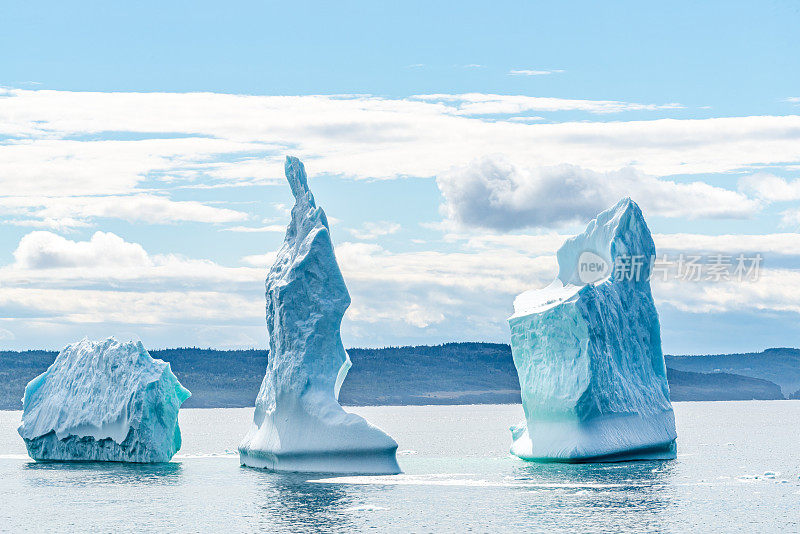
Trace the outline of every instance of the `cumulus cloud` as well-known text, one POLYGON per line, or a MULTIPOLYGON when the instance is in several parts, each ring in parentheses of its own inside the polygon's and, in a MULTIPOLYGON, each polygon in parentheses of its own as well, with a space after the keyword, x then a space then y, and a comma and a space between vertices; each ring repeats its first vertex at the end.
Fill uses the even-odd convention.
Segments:
POLYGON ((98 336, 135 332, 143 338, 156 331, 163 332, 162 343, 168 344, 197 342, 192 336, 208 326, 218 327, 233 335, 243 329, 258 332, 263 320, 263 302, 253 296, 263 292, 263 270, 247 267, 227 267, 205 259, 192 259, 170 254, 150 254, 140 245, 108 232, 97 232, 87 240, 71 240, 50 232, 36 231, 23 236, 13 254, 15 261, 0 268, 0 319, 16 333, 16 342, 22 347, 62 344, 88 332, 98 336))
POLYGON ((96 232, 89 241, 78 242, 69 240, 51 232, 35 231, 24 236, 13 254, 18 266, 25 269, 39 269, 89 267, 124 267, 128 266, 136 268, 148 265, 148 256, 142 245, 127 242, 113 233, 96 232))
POLYGON ((34 231, 22 237, 13 254, 15 262, 0 268, 0 274, 6 287, 18 286, 28 288, 32 284, 36 287, 67 288, 103 288, 114 291, 133 291, 200 287, 217 290, 236 291, 243 287, 250 287, 263 275, 259 270, 246 267, 226 267, 206 259, 193 259, 173 254, 149 254, 140 244, 127 241, 114 233, 97 231, 86 241, 68 239, 49 231, 34 231))
POLYGON ((550 167, 520 168, 502 157, 497 156, 478 159, 463 167, 453 169, 436 178, 444 199, 443 212, 448 219, 458 225, 506 230, 530 227, 555 227, 577 222, 585 222, 623 197, 629 196, 638 202, 649 215, 690 218, 711 217, 743 218, 753 215, 759 207, 757 202, 740 193, 708 185, 702 182, 680 183, 648 176, 630 167, 610 172, 598 172, 572 165, 562 165, 550 167))

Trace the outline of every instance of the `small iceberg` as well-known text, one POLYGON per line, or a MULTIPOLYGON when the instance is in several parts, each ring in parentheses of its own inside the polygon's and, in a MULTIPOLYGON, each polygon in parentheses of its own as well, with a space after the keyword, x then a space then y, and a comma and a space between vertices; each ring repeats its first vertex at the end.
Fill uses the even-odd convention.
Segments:
POLYGON ((584 233, 567 240, 557 253, 559 271, 557 279, 547 288, 524 292, 515 299, 513 315, 509 318, 513 359, 519 375, 525 421, 512 429, 512 453, 526 460, 578 462, 676 458, 676 432, 661 345, 659 320, 651 293, 649 278, 656 248, 639 206, 626 198, 590 222, 584 233))
POLYGON ((345 412, 338 402, 338 395, 351 363, 341 341, 340 327, 343 316, 350 303, 350 297, 335 257, 325 212, 317 206, 308 186, 304 165, 296 158, 286 157, 285 170, 295 201, 284 242, 266 278, 266 319, 269 338, 269 356, 267 370, 256 401, 253 423, 239 447, 240 460, 243 465, 281 471, 370 474, 395 474, 400 472, 396 457, 397 442, 358 415, 345 412))
POLYGON ((26 445, 29 454, 34 460, 135 462, 140 463, 168 462, 181 446, 178 412, 181 404, 190 397, 190 392, 179 384, 168 363, 152 358, 140 342, 122 343, 111 337, 99 343, 85 339, 64 348, 46 371, 28 383, 24 393, 22 422, 18 430, 26 445))

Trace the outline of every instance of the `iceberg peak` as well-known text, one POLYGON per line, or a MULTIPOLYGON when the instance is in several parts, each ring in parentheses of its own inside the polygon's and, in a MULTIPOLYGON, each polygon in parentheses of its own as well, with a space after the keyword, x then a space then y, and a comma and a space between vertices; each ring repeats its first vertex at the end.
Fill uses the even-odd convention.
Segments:
MULTIPOLYGON (((557 253, 557 258, 559 269, 558 278, 564 284, 585 285, 580 276, 580 255, 586 252, 592 252, 604 260, 609 266, 613 266, 619 255, 636 255, 649 258, 655 254, 655 246, 639 206, 626 196, 611 208, 600 213, 596 218, 589 222, 585 231, 578 235, 567 239, 557 253)), ((649 263, 645 274, 649 274, 649 263)))
POLYGON ((298 158, 290 156, 286 156, 285 165, 285 174, 290 185, 291 190, 297 202, 302 201, 302 197, 307 197, 309 203, 312 207, 316 206, 307 183, 307 177, 304 165, 298 158))
POLYGON ((514 302, 514 313, 512 318, 531 313, 544 311, 573 297, 586 285, 597 285, 605 282, 620 283, 645 284, 649 293, 649 277, 655 253, 655 245, 640 208, 631 198, 625 197, 611 208, 602 212, 588 223, 584 232, 567 239, 557 252, 558 273, 556 279, 546 288, 526 291, 517 296, 514 302), (617 275, 624 274, 621 270, 627 271, 627 276, 621 277, 617 275), (633 259, 633 264, 625 263, 633 259), (610 280, 616 276, 618 280, 610 280))

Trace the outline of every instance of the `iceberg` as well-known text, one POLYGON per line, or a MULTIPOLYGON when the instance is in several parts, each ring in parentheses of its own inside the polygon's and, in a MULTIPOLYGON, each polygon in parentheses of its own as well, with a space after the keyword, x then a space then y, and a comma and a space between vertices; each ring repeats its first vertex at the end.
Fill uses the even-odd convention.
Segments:
POLYGON ((338 402, 339 391, 351 364, 340 335, 341 320, 350 303, 350 297, 336 260, 325 213, 317 206, 308 185, 304 165, 295 157, 286 157, 285 170, 295 201, 284 242, 266 278, 266 319, 269 338, 269 356, 267 370, 256 400, 253 422, 239 447, 240 459, 242 465, 281 471, 373 474, 395 474, 400 472, 396 457, 397 442, 358 415, 345 412, 338 402))
POLYGON ((527 460, 574 462, 616 461, 675 458, 676 453, 676 431, 661 345, 659 320, 651 293, 649 278, 655 254, 655 245, 640 209, 631 199, 625 198, 590 222, 583 233, 567 240, 557 252, 558 276, 548 288, 523 292, 514 300, 514 314, 509 318, 512 354, 519 376, 525 421, 512 428, 512 454, 527 460))
POLYGON ((36 460, 137 462, 142 463, 168 462, 181 447, 181 436, 178 421, 179 407, 190 395, 173 374, 169 363, 152 358, 140 342, 120 342, 113 338, 98 342, 85 339, 64 348, 45 372, 29 382, 24 393, 22 422, 18 430, 31 457, 36 460))

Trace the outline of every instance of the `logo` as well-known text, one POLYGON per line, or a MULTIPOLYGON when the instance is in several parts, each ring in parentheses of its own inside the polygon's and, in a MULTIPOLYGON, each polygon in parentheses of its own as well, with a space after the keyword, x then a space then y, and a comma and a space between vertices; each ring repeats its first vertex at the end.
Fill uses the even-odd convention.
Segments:
POLYGON ((610 266, 601 256, 589 251, 584 251, 580 256, 578 260, 578 278, 584 284, 589 284, 597 282, 608 277, 610 273, 610 266))

